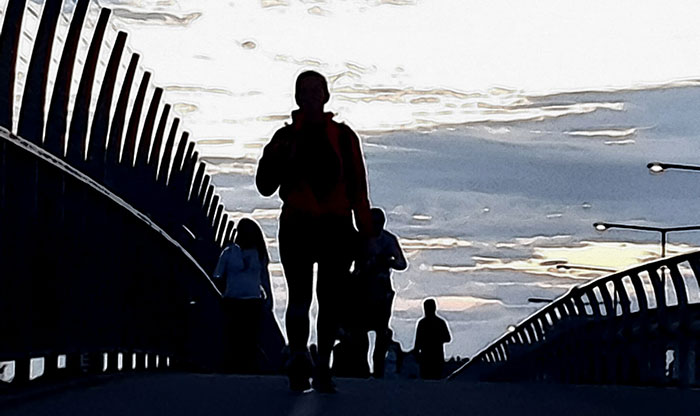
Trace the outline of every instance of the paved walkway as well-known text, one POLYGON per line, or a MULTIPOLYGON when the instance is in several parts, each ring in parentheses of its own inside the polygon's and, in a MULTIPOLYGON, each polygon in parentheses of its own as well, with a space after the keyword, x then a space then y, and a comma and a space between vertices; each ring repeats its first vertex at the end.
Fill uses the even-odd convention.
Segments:
POLYGON ((570 386, 540 384, 527 384, 358 380, 338 379, 339 393, 332 395, 314 393, 294 394, 287 390, 285 378, 277 377, 257 377, 163 373, 111 377, 87 384, 29 394, 0 397, 0 414, 4 416, 19 415, 77 416, 82 415, 291 415, 399 415, 403 416, 420 415, 584 415, 593 416, 616 415, 700 415, 700 390, 690 390, 619 387, 570 386))

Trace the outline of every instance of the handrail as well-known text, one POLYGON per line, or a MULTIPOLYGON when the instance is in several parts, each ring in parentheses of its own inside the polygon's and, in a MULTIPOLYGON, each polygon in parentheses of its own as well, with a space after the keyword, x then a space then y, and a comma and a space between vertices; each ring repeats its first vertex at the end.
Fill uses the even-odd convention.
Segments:
POLYGON ((92 188, 110 199, 158 233, 166 240, 177 248, 199 271, 219 297, 223 296, 211 279, 209 275, 186 249, 177 241, 155 223, 147 216, 137 210, 123 199, 89 177, 59 158, 47 151, 30 142, 12 134, 4 127, 0 126, 0 137, 9 143, 32 154, 40 159, 44 162, 48 163, 92 188))
MULTIPOLYGON (((0 345, 0 358, 21 362, 21 380, 29 381, 28 360, 38 354, 54 361, 45 368, 56 372, 55 354, 72 354, 71 369, 87 354, 162 354, 184 361, 193 368, 217 369, 224 354, 221 293, 210 277, 223 246, 232 239, 233 225, 188 132, 180 130, 180 119, 171 115, 171 105, 163 101, 163 89, 150 84, 151 74, 146 70, 135 87, 139 56, 126 48, 127 34, 109 23, 110 10, 91 0, 75 0, 71 18, 62 14, 64 0, 47 2, 40 13, 31 13, 40 20, 36 36, 30 36, 31 57, 22 91, 16 91, 15 79, 26 9, 26 0, 8 0, 0 36, 0 269, 0 329, 4 336, 0 345), (55 77, 49 81, 49 67, 60 18, 69 23, 55 77), (71 99, 71 79, 76 78, 76 49, 85 37, 91 36, 75 99, 71 99), (84 27, 85 17, 92 6, 99 9, 99 18, 92 31, 84 27), (97 58, 106 52, 110 57, 99 83, 97 58), (17 131, 13 130, 14 103, 22 95, 17 131)), ((271 360, 266 371, 279 371, 283 338, 276 325, 268 325, 262 341, 271 360)), ((271 312, 263 318, 267 325, 275 320, 271 312)))
MULTIPOLYGON (((555 321, 557 310, 563 315, 563 308, 567 308, 568 317, 600 315, 599 302, 592 291, 599 288, 605 306, 606 315, 600 317, 606 319, 617 316, 617 305, 623 307, 623 313, 630 308, 626 305, 622 306, 622 302, 615 301, 615 311, 611 311, 606 303, 606 299, 610 294, 606 287, 608 283, 613 282, 615 298, 620 294, 624 295, 629 303, 629 295, 625 289, 622 280, 628 277, 633 279, 634 292, 639 305, 639 310, 628 314, 639 314, 649 310, 646 299, 640 302, 639 289, 646 296, 647 291, 643 289, 635 279, 639 279, 639 273, 652 271, 667 267, 671 268, 671 279, 677 294, 679 307, 684 307, 683 302, 687 303, 684 292, 678 296, 678 289, 685 289, 685 284, 675 266, 688 260, 695 273, 696 265, 692 262, 700 257, 700 251, 690 252, 668 258, 658 259, 598 278, 577 286, 573 287, 544 307, 534 312, 516 325, 514 329, 500 336, 483 348, 468 362, 452 373, 448 378, 453 379, 466 371, 482 362, 492 360, 491 355, 498 351, 496 362, 507 362, 507 357, 501 356, 500 349, 505 350, 509 340, 517 336, 525 338, 524 331, 530 332, 529 328, 534 325, 540 326, 540 321, 550 328, 543 327, 539 334, 533 334, 542 338, 536 340, 531 340, 523 344, 531 344, 541 343, 549 330, 555 328, 559 319, 549 325, 547 317, 555 321), (592 315, 587 313, 582 297, 585 294, 589 299, 589 306, 592 310, 592 315), (577 305, 576 309, 582 304, 585 310, 569 310, 568 305, 577 305), (593 294, 593 299, 587 294, 593 294)), ((665 295, 661 300, 655 290, 656 309, 662 309, 666 307, 665 295)), ((696 278, 700 277, 694 273, 696 278)))

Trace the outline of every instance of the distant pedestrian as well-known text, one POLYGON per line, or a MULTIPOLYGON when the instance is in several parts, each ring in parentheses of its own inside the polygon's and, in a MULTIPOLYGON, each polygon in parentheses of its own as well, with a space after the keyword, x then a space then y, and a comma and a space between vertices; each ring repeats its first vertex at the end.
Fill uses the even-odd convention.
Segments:
POLYGON ((417 327, 415 345, 420 366, 420 376, 424 379, 438 379, 443 377, 444 360, 444 344, 451 341, 451 336, 446 321, 436 315, 436 303, 434 299, 426 299, 423 304, 424 312, 425 316, 418 322, 417 327))
POLYGON ((406 270, 407 262, 396 236, 385 229, 386 217, 383 210, 375 207, 370 210, 372 221, 372 235, 366 244, 362 244, 356 260, 355 276, 366 293, 362 296, 367 302, 361 307, 364 309, 365 331, 375 331, 375 346, 373 354, 374 371, 373 375, 378 378, 382 378, 384 374, 384 364, 388 345, 391 339, 389 325, 395 293, 391 279, 391 270, 406 270))
POLYGON ((255 373, 258 369, 258 341, 263 307, 270 307, 272 300, 268 267, 269 259, 263 235, 257 223, 250 219, 244 218, 238 222, 235 240, 226 246, 222 252, 213 276, 217 280, 222 278, 225 282, 223 293, 223 308, 225 316, 226 371, 241 373, 255 373))

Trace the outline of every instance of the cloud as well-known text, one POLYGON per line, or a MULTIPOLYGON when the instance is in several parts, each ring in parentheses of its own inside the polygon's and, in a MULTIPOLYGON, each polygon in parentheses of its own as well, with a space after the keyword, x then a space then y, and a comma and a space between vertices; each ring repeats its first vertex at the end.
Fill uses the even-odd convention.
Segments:
POLYGON ((400 239, 400 244, 407 250, 429 250, 450 249, 462 247, 472 247, 475 242, 458 239, 451 237, 436 237, 432 238, 424 237, 415 239, 405 238, 400 239))
POLYGON ((263 8, 267 8, 283 6, 289 6, 289 2, 285 0, 261 0, 261 7, 263 8))
POLYGON ((165 90, 170 92, 193 93, 197 93, 218 94, 230 96, 234 94, 229 90, 223 88, 207 87, 198 86, 180 85, 171 85, 165 87, 165 90))
POLYGON ((330 12, 318 6, 314 6, 314 7, 308 9, 307 12, 310 14, 320 16, 325 16, 330 15, 330 12))
POLYGON ((198 110, 198 106, 194 104, 188 103, 177 103, 173 105, 173 109, 178 115, 183 116, 196 111, 198 110))
POLYGON ((136 11, 125 8, 113 8, 113 16, 120 19, 145 24, 154 24, 180 26, 187 26, 202 16, 202 13, 198 12, 194 12, 182 15, 178 15, 165 12, 148 12, 136 11))
POLYGON ((379 0, 374 2, 377 5, 391 5, 400 6, 415 5, 417 4, 416 0, 379 0))
POLYGON ((252 50, 250 49, 254 49, 258 46, 257 45, 254 41, 250 40, 247 40, 242 42, 241 41, 240 45, 242 48, 252 50))
POLYGON ((590 130, 580 130, 570 131, 566 133, 571 136, 596 137, 623 138, 626 138, 635 135, 638 129, 636 128, 630 128, 626 129, 612 129, 590 130))

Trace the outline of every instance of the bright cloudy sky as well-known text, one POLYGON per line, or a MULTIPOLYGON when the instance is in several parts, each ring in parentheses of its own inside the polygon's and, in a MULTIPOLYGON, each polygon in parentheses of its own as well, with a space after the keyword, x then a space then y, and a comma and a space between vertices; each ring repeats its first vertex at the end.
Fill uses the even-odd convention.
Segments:
POLYGON ((255 141, 267 137, 293 105, 291 90, 294 77, 304 69, 316 69, 330 77, 335 97, 328 107, 342 114, 360 130, 385 130, 498 118, 499 112, 490 107, 524 105, 523 96, 561 91, 638 87, 700 77, 700 29, 695 17, 700 15, 700 3, 689 1, 575 1, 433 0, 100 0, 100 4, 114 9, 114 26, 130 33, 130 47, 143 54, 143 66, 154 71, 154 83, 167 87, 169 101, 179 105, 176 110, 199 139, 229 137, 255 141))
MULTIPOLYGON (((529 95, 563 91, 639 87, 700 78, 700 28, 695 17, 700 16, 700 3, 691 1, 612 1, 398 0, 99 0, 97 4, 114 8, 114 27, 130 33, 129 47, 143 55, 142 65, 154 72, 154 83, 166 88, 166 96, 198 139, 236 138, 248 142, 266 139, 293 106, 291 90, 295 76, 304 69, 315 69, 329 76, 334 93, 328 108, 343 115, 359 131, 387 130, 487 120, 519 119, 540 116, 541 112, 513 112, 511 107, 526 104, 529 95)), ((41 0, 31 0, 30 6, 37 10, 41 0)))

